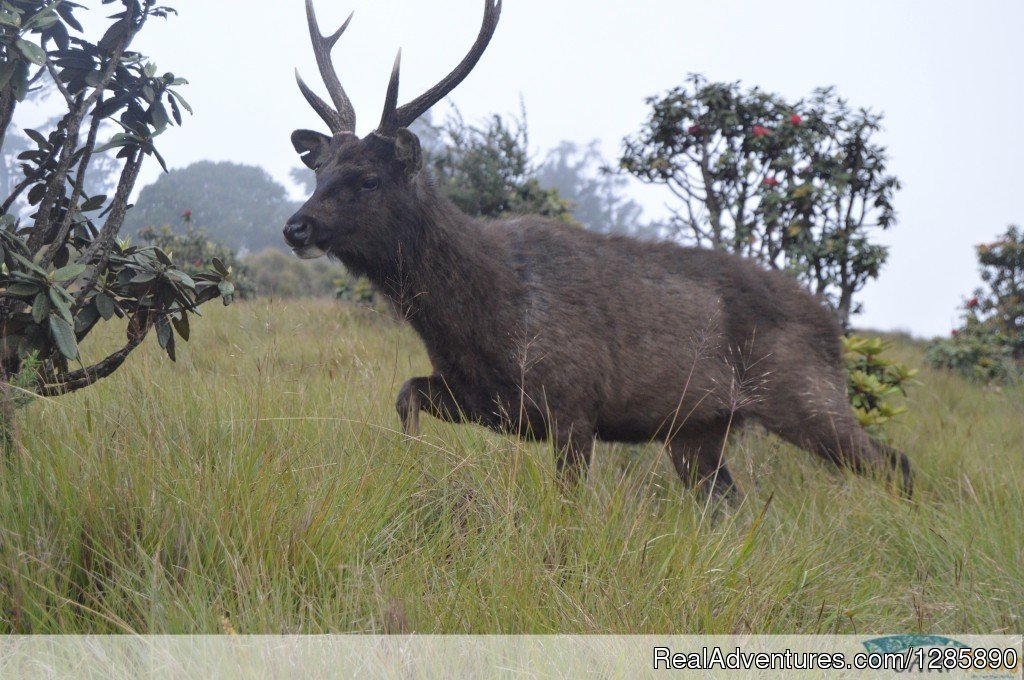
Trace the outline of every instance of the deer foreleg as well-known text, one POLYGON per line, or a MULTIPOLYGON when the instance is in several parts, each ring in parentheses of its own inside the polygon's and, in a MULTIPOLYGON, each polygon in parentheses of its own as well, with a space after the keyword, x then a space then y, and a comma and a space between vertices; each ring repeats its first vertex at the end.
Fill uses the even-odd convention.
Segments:
POLYGON ((413 378, 405 382, 398 395, 396 402, 396 409, 400 417, 404 433, 409 436, 416 436, 419 431, 419 413, 421 409, 438 419, 450 422, 462 422, 461 411, 450 390, 441 376, 435 376, 413 378))

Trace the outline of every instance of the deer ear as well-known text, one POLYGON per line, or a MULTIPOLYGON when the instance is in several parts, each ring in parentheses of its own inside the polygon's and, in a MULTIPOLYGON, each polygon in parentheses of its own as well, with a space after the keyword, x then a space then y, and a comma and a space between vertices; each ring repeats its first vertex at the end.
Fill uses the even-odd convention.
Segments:
POLYGON ((324 159, 331 140, 328 136, 314 131, 306 130, 295 130, 291 136, 291 141, 296 151, 300 154, 302 162, 308 167, 315 170, 320 166, 324 159))
POLYGON ((417 136, 406 128, 399 128, 396 133, 394 143, 396 161, 403 167, 407 177, 412 178, 422 169, 423 161, 421 146, 417 136))

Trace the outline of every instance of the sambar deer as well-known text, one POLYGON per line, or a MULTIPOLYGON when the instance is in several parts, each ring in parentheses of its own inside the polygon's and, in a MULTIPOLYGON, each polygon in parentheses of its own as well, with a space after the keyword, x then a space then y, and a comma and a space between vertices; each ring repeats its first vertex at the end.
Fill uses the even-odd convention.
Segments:
POLYGON ((293 145, 316 175, 316 191, 284 227, 284 238, 300 258, 330 256, 369 280, 405 317, 425 343, 434 373, 405 382, 396 405, 405 433, 416 434, 420 409, 445 421, 478 423, 499 431, 541 439, 553 438, 562 481, 585 475, 595 439, 624 442, 663 441, 680 477, 719 496, 732 496, 736 487, 723 459, 727 434, 745 420, 760 422, 770 432, 837 465, 891 477, 896 472, 906 494, 912 489, 908 458, 871 437, 858 425, 848 401, 837 323, 822 303, 785 275, 726 253, 603 235, 532 215, 500 220, 474 219, 457 210, 425 171, 420 143, 408 126, 463 81, 479 60, 496 29, 502 1, 486 0, 481 30, 472 48, 452 72, 418 98, 398 107, 399 59, 394 63, 380 125, 362 139, 355 134, 355 111, 334 70, 330 53, 352 18, 330 37, 320 33, 311 0, 306 1, 307 20, 318 66, 334 106, 328 104, 297 78, 303 95, 331 129, 332 136, 301 129, 292 134, 293 145))

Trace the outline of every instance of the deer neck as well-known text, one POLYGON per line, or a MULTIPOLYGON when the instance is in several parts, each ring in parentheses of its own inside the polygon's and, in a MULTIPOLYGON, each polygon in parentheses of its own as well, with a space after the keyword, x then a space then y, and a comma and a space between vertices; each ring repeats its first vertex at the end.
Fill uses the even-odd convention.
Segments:
MULTIPOLYGON (((393 257, 387 266, 369 272, 371 280, 379 291, 388 297, 399 312, 417 331, 435 362, 446 357, 454 362, 470 344, 474 351, 489 354, 500 353, 496 342, 505 335, 497 331, 511 322, 518 297, 518 284, 503 245, 491 230, 483 229, 480 222, 466 215, 444 197, 434 195, 419 203, 403 216, 400 236, 392 246, 393 257)), ((432 192, 434 187, 426 186, 425 191, 432 192)))

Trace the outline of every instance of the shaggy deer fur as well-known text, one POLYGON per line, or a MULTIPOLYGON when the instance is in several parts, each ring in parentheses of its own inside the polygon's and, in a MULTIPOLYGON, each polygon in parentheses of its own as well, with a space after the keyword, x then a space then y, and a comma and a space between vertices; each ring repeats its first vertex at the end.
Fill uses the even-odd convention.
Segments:
POLYGON ((398 67, 393 74, 381 127, 360 140, 353 132, 356 114, 330 69, 328 52, 342 32, 323 38, 307 1, 311 35, 336 111, 301 84, 305 95, 332 128, 333 136, 296 130, 292 142, 318 177, 316 191, 285 227, 286 240, 302 258, 328 254, 371 282, 394 303, 425 343, 435 373, 406 381, 396 403, 406 433, 416 433, 420 409, 442 420, 475 422, 500 431, 555 441, 559 472, 570 477, 585 474, 595 439, 626 442, 663 441, 682 480, 706 484, 714 494, 728 495, 736 488, 722 458, 728 432, 748 420, 838 465, 888 476, 898 469, 904 491, 911 492, 910 466, 905 456, 873 439, 858 425, 848 402, 837 323, 820 302, 787 277, 730 254, 603 235, 533 216, 498 221, 473 219, 460 212, 424 174, 419 140, 405 127, 469 73, 493 32, 501 4, 487 0, 483 27, 474 48, 455 71, 421 98, 396 108, 398 67))

